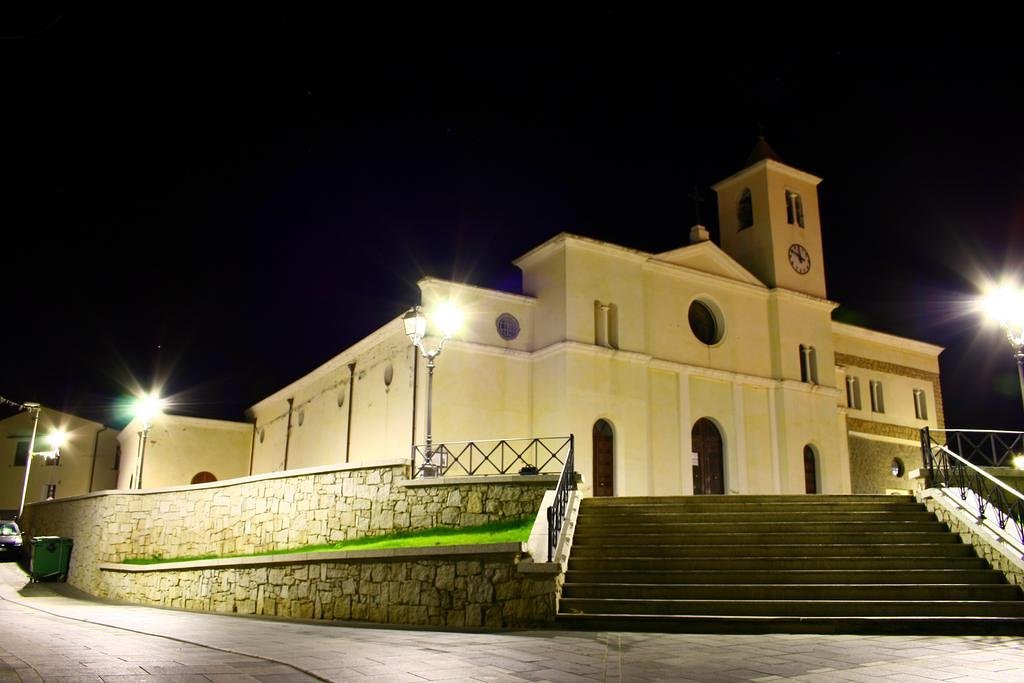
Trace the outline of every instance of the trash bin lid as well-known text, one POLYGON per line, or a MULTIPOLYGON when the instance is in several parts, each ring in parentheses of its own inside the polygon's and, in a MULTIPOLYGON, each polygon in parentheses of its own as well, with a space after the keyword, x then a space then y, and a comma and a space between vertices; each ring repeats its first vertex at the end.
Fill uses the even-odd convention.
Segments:
POLYGON ((36 536, 31 539, 32 542, 39 542, 53 540, 57 540, 62 537, 56 536, 36 536))

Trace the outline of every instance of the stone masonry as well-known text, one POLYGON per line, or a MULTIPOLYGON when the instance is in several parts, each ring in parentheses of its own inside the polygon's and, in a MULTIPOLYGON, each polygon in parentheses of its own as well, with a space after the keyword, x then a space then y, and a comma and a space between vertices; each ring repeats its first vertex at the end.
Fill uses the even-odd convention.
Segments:
POLYGON ((461 478, 408 481, 408 462, 394 461, 382 464, 313 468, 201 485, 156 490, 106 492, 34 504, 26 508, 24 519, 25 536, 58 535, 74 540, 68 582, 92 594, 103 594, 100 563, 115 563, 134 558, 244 554, 334 542, 361 537, 442 526, 457 527, 535 516, 546 488, 553 488, 555 476, 525 476, 461 478))
POLYGON ((518 548, 508 549, 519 544, 500 544, 507 548, 488 552, 483 545, 479 554, 445 557, 443 548, 434 556, 375 558, 370 550, 367 557, 315 562, 298 562, 285 558, 265 566, 199 567, 192 569, 145 570, 105 565, 101 595, 147 604, 196 610, 298 618, 366 621, 391 624, 494 628, 541 626, 553 620, 556 609, 556 575, 517 572, 518 548))

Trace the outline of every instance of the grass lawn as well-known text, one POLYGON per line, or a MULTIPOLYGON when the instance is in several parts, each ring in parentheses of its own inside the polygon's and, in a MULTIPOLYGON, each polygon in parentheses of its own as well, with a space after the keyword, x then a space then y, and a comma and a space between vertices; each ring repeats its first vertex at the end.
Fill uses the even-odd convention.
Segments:
POLYGON ((262 556, 342 550, 372 550, 394 548, 411 548, 471 544, 483 544, 509 542, 526 542, 532 527, 534 519, 521 519, 464 528, 451 528, 439 527, 422 531, 402 532, 387 535, 367 537, 330 544, 314 545, 248 554, 228 555, 213 554, 167 558, 160 556, 122 560, 124 564, 143 565, 196 560, 262 556))

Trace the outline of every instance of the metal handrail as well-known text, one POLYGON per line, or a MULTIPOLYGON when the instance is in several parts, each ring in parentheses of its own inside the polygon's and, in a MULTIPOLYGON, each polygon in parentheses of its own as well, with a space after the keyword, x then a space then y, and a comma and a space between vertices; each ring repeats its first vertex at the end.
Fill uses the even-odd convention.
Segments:
POLYGON ((987 518, 986 514, 990 507, 994 510, 998 527, 1005 532, 1010 521, 1014 522, 1016 534, 1024 547, 1024 494, 1009 486, 941 443, 934 441, 930 428, 926 427, 921 430, 922 455, 932 481, 948 489, 958 489, 961 501, 967 502, 969 492, 973 493, 978 523, 983 523, 987 518))
POLYGON ((416 445, 412 447, 411 469, 413 478, 427 478, 445 476, 489 476, 513 473, 526 474, 555 474, 562 469, 572 448, 572 434, 568 437, 552 437, 450 442, 416 445))
POLYGON ((564 522, 569 499, 570 492, 577 489, 577 479, 574 467, 574 436, 570 433, 569 440, 569 452, 563 467, 555 492, 553 504, 547 508, 548 552, 548 563, 553 562, 559 535, 564 522))
MULTIPOLYGON (((929 430, 929 434, 940 433, 946 435, 945 442, 961 457, 976 464, 993 467, 1001 467, 1008 466, 1008 461, 1024 452, 1024 432, 1001 430, 949 429, 934 429, 924 428, 929 430)), ((934 438, 930 440, 938 443, 934 438)))

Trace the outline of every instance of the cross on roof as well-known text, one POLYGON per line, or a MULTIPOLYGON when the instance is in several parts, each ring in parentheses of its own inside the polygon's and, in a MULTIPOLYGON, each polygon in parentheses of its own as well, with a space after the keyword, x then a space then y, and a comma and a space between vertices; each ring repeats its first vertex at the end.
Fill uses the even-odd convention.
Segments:
POLYGON ((705 199, 698 186, 695 184, 692 189, 692 191, 686 196, 693 201, 694 205, 696 222, 697 226, 701 224, 701 213, 700 208, 705 199))

